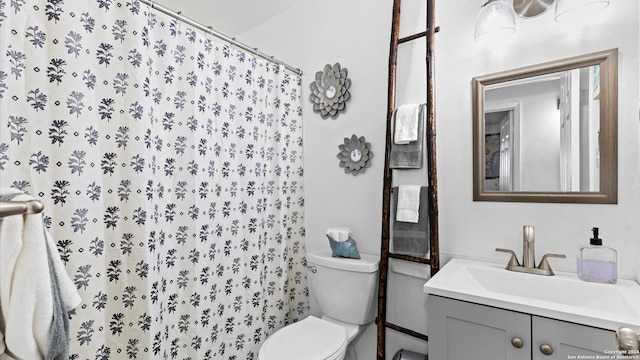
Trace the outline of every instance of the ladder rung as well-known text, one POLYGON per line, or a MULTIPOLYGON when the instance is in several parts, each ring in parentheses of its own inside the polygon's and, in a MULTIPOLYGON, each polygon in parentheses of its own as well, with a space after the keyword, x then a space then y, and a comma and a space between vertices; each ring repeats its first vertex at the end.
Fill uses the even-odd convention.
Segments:
MULTIPOLYGON (((417 39, 427 36, 427 31, 425 31, 412 35, 408 36, 398 39, 398 44, 399 44, 417 39)), ((435 27, 435 32, 439 32, 439 27, 435 27)))
POLYGON ((428 341, 428 336, 412 330, 387 322, 384 322, 383 325, 388 328, 392 329, 405 334, 411 336, 424 340, 424 341, 428 341))
POLYGON ((407 255, 397 254, 393 253, 390 253, 387 255, 391 258, 403 260, 411 262, 426 264, 430 264, 431 262, 430 258, 425 258, 407 255))

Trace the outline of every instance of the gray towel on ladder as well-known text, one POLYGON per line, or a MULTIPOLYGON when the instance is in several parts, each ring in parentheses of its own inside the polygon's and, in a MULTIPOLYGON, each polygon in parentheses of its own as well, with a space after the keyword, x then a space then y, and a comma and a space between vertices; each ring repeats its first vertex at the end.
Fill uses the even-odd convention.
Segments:
POLYGON ((428 187, 422 186, 420 192, 420 202, 418 223, 401 222, 395 220, 395 214, 397 210, 398 194, 398 187, 393 187, 394 207, 393 238, 393 245, 394 253, 404 255, 408 255, 420 257, 425 257, 429 252, 429 237, 428 200, 428 187))
MULTIPOLYGON (((393 135, 392 138, 390 157, 390 168, 403 169, 418 169, 422 167, 423 161, 424 124, 425 112, 425 105, 421 104, 419 108, 418 135, 418 140, 412 142, 408 144, 397 145, 393 141, 393 135)), ((392 117, 393 118, 392 125, 395 129, 396 112, 394 110, 392 117)))

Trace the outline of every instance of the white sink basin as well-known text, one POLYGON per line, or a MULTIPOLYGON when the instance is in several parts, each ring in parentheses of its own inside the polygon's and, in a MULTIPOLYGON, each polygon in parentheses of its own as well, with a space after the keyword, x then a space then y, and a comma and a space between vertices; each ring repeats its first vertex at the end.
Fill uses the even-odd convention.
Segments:
POLYGON ((545 276, 509 271, 500 265, 467 260, 452 259, 439 272, 424 285, 424 292, 522 312, 614 330, 624 325, 640 332, 640 284, 629 280, 618 280, 618 284, 603 284, 580 281, 576 274, 558 272, 553 276, 545 276))

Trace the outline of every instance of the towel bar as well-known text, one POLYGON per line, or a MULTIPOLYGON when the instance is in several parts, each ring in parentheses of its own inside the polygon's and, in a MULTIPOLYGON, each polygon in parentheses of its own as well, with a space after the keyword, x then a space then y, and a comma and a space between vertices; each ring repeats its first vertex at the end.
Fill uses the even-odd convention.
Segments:
POLYGON ((3 218, 7 216, 23 214, 36 214, 42 212, 44 209, 44 205, 38 200, 30 200, 28 201, 0 201, 0 218, 3 218))

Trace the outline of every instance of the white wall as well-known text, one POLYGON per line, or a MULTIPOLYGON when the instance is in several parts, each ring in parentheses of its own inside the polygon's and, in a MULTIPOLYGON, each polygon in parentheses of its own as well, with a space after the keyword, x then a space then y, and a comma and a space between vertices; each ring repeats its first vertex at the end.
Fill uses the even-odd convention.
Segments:
POLYGON ((328 246, 325 231, 329 226, 349 226, 361 252, 379 253, 382 183, 386 106, 387 57, 390 25, 391 1, 376 2, 374 7, 368 0, 336 1, 314 1, 306 0, 292 10, 238 37, 242 42, 259 45, 260 49, 303 69, 303 103, 305 167, 305 194, 307 233, 307 249, 312 250, 328 246), (312 111, 312 104, 308 101, 309 85, 314 79, 315 73, 322 70, 325 64, 333 64, 338 62, 347 70, 352 83, 350 88, 351 98, 346 105, 346 111, 341 113, 337 119, 324 119, 312 111), (336 156, 344 138, 354 134, 365 137, 372 145, 371 149, 373 153, 372 166, 363 174, 355 176, 344 173, 336 156))
MULTIPOLYGON (((473 26, 482 1, 472 0, 458 1, 438 0, 436 10, 437 24, 441 30, 436 36, 436 76, 440 237, 442 255, 445 260, 453 256, 479 258, 504 263, 504 257, 493 252, 496 247, 520 248, 522 224, 536 225, 536 250, 539 255, 548 252, 565 253, 569 259, 553 261, 553 268, 574 271, 576 248, 587 241, 592 226, 599 226, 606 244, 619 250, 619 276, 640 279, 640 177, 639 74, 640 14, 637 0, 616 0, 593 21, 574 24, 554 23, 552 10, 534 19, 518 20, 518 32, 506 45, 494 46, 473 43, 473 26), (540 204, 472 202, 472 168, 471 77, 615 47, 619 48, 619 205, 540 204)), ((303 69, 303 108, 305 147, 307 249, 312 250, 327 246, 324 231, 328 226, 345 225, 351 228, 361 251, 378 254, 380 241, 382 176, 387 86, 387 67, 392 0, 301 0, 297 7, 241 35, 238 39, 303 69), (317 70, 339 61, 348 70, 353 83, 347 109, 337 120, 323 120, 311 110, 308 88, 317 70), (355 134, 368 138, 375 155, 366 173, 355 177, 343 174, 335 156, 342 138, 355 134)), ((402 325, 421 331, 425 325, 424 301, 420 289, 422 279, 393 276, 394 282, 390 298, 390 315, 402 318, 402 325)), ((425 98, 424 45, 413 46, 401 45, 398 74, 400 102, 418 102, 425 98)), ((424 0, 403 0, 401 36, 425 30, 419 24, 424 22, 424 0)), ((356 343, 359 359, 375 359, 375 327, 371 326, 356 343)), ((394 351, 401 346, 418 351, 424 345, 399 339, 393 334, 387 347, 394 351)), ((193 17, 199 5, 190 2, 180 5, 184 15, 193 17)))
MULTIPOLYGON (((640 125, 636 130, 635 136, 635 140, 636 145, 635 152, 640 158, 640 141, 637 140, 640 139, 640 125)), ((632 106, 636 106, 636 113, 639 118, 634 120, 638 123, 640 123, 640 96, 637 96, 635 104, 632 102, 628 105, 632 106)), ((638 52, 640 53, 640 34, 640 26, 636 26, 637 38, 636 42, 638 45, 638 52)), ((636 195, 640 188, 640 176, 636 176, 636 182, 632 186, 636 191, 636 195)), ((637 259, 640 259, 640 239, 636 242, 637 250, 637 259)), ((636 279, 640 284, 640 263, 637 267, 637 275, 636 279)), ((640 95, 640 81, 636 81, 636 90, 640 95)), ((640 54, 639 54, 636 61, 640 62, 640 54)), ((640 167, 640 161, 637 161, 638 167, 640 167)), ((640 16, 640 8, 638 11, 639 18, 640 16)), ((633 122, 633 118, 629 120, 633 122)), ((630 149, 631 152, 635 149, 630 149)), ((637 196, 635 199, 637 203, 637 196)), ((639 66, 636 66, 636 70, 639 66)), ((636 237, 640 238, 640 236, 636 237)))
POLYGON ((439 1, 437 16, 441 30, 437 37, 437 105, 439 170, 441 249, 444 255, 474 257, 505 261, 504 257, 494 254, 494 247, 520 248, 522 224, 536 225, 536 251, 539 255, 550 252, 567 254, 568 260, 554 261, 553 268, 575 271, 576 247, 588 241, 589 231, 593 226, 600 226, 606 244, 617 249, 619 256, 619 276, 634 279, 638 272, 639 223, 638 164, 638 54, 638 1, 617 1, 589 22, 569 24, 553 22, 553 11, 532 19, 518 21, 518 32, 505 44, 497 46, 475 43, 472 38, 476 6, 462 7, 449 1, 439 1), (469 86, 471 77, 606 49, 619 47, 619 205, 538 204, 473 202, 471 170, 471 91, 463 92, 458 89, 469 86), (459 219, 465 219, 462 227, 459 219))
MULTIPOLYGON (((473 40, 474 21, 482 2, 441 0, 437 3, 436 72, 440 249, 445 260, 451 257, 479 258, 502 263, 508 259, 494 252, 495 247, 521 249, 521 227, 526 224, 536 226, 536 251, 539 256, 550 252, 567 254, 567 260, 555 260, 552 265, 555 269, 575 271, 575 258, 578 245, 588 242, 591 227, 598 226, 606 244, 618 249, 620 277, 640 279, 640 188, 639 155, 640 129, 638 120, 640 15, 637 0, 616 0, 595 19, 588 22, 569 24, 553 22, 553 10, 533 19, 518 20, 518 32, 506 45, 497 46, 476 44, 473 40), (547 204, 472 202, 472 120, 471 77, 615 47, 619 48, 619 203, 615 205, 547 204)), ((306 0, 294 9, 240 36, 239 40, 260 46, 262 50, 299 67, 305 72, 303 79, 303 112, 305 131, 305 173, 307 244, 309 251, 327 246, 324 232, 327 227, 341 225, 350 227, 361 251, 378 254, 380 241, 382 176, 386 104, 387 63, 392 1, 342 0, 306 0), (337 120, 323 120, 313 112, 307 99, 309 85, 325 64, 339 62, 348 69, 353 83, 347 109, 337 120), (343 174, 335 156, 342 138, 354 134, 365 136, 372 143, 375 156, 368 172, 355 177, 343 174)), ((406 292, 394 287, 389 302, 396 304, 389 313, 404 313, 407 324, 400 324, 420 331, 426 320, 423 298, 417 289, 423 281, 405 277, 406 292)), ((424 100, 424 49, 401 48, 400 55, 413 56, 411 72, 400 68, 398 95, 409 101, 424 100)), ((359 359, 375 358, 375 327, 371 326, 356 343, 359 359)), ((424 1, 404 1, 402 17, 413 22, 424 15, 424 1)), ((394 351, 402 345, 417 351, 423 346, 395 338, 387 346, 394 351)))

